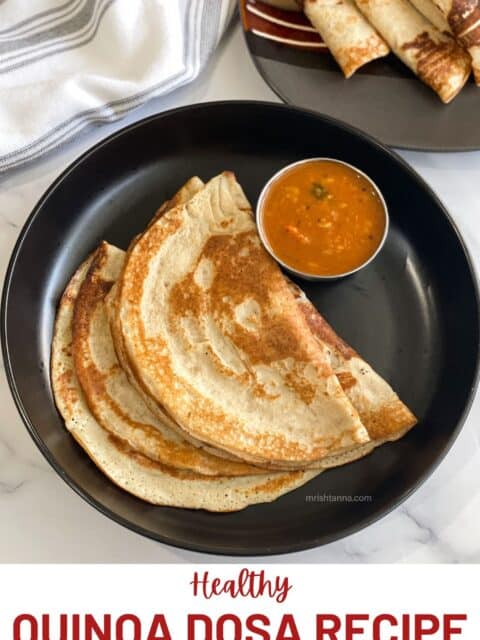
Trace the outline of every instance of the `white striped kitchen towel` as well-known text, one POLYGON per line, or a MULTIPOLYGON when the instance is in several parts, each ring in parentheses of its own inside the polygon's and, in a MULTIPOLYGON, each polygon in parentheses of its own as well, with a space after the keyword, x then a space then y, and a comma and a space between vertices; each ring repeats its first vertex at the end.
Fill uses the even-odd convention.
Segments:
POLYGON ((36 158, 74 136, 91 123, 113 122, 154 96, 162 95, 192 80, 196 77, 215 48, 234 10, 236 0, 0 0, 0 172, 36 158))

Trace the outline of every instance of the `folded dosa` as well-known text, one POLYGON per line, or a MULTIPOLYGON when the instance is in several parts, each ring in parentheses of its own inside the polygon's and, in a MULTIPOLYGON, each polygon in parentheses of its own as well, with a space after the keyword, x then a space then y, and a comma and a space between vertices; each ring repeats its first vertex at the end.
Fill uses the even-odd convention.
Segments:
MULTIPOLYGON (((159 417, 161 423, 165 424, 165 413, 142 388, 131 372, 130 366, 124 350, 117 319, 117 284, 115 283, 105 298, 106 308, 116 352, 130 383, 136 390, 153 414, 159 417)), ((326 331, 327 323, 308 300, 303 292, 295 285, 289 281, 298 304, 305 316, 310 327, 316 338, 320 340, 326 336, 325 343, 328 349, 339 343, 343 344, 347 350, 348 346, 330 329, 326 331)), ((368 454, 382 442, 378 441, 357 446, 341 454, 328 456, 311 466, 316 469, 325 469, 349 463, 368 454)), ((188 181, 177 193, 174 197, 165 203, 158 211, 150 224, 156 221, 172 207, 187 201, 205 186, 202 180, 195 176, 188 181)), ((356 409, 356 400, 360 398, 360 406, 363 407, 369 402, 368 397, 372 392, 371 385, 366 385, 363 377, 359 382, 360 393, 347 393, 352 385, 340 374, 339 381, 345 391, 342 383, 346 383, 347 394, 356 409), (363 398, 363 394, 367 394, 367 399, 363 398)), ((337 365, 341 374, 345 371, 343 353, 338 353, 330 358, 335 375, 337 365)), ((240 459, 219 450, 204 445, 203 449, 215 456, 224 456, 231 460, 240 459)), ((168 418, 167 423, 172 431, 178 432, 179 427, 168 418)), ((385 428, 393 430, 390 422, 385 428)), ((132 248, 140 236, 139 236, 131 244, 132 248)), ((201 445, 198 441, 194 441, 197 447, 201 445)), ((381 405, 377 398, 376 407, 381 405)), ((111 246, 111 250, 120 251, 111 246)), ((227 475, 235 475, 233 472, 227 475)))
POLYGON ((192 444, 179 434, 170 420, 154 415, 148 408, 139 393, 129 382, 125 372, 119 363, 112 339, 105 302, 105 297, 121 273, 125 258, 125 252, 103 241, 95 253, 76 300, 73 327, 73 356, 76 373, 89 408, 101 426, 132 449, 151 459, 172 467, 214 476, 237 476, 259 474, 264 472, 246 463, 231 461, 217 457, 192 444))
POLYGON ((358 7, 388 43, 394 52, 418 77, 435 91, 444 103, 450 102, 459 92, 465 84, 471 71, 471 59, 467 52, 450 37, 436 28, 406 0, 355 0, 358 7))
POLYGON ((368 22, 357 8, 352 0, 305 0, 303 5, 305 14, 319 33, 342 70, 346 78, 352 77, 355 71, 372 60, 385 56, 389 53, 388 45, 368 22))
POLYGON ((432 0, 447 21, 453 33, 458 41, 467 49, 471 56, 472 60, 472 65, 476 84, 480 85, 480 0, 432 0))
POLYGON ((438 29, 442 32, 452 34, 450 26, 444 15, 435 4, 433 0, 410 0, 417 10, 421 13, 438 29))
POLYGON ((252 462, 285 468, 305 467, 325 457, 369 441, 369 436, 357 413, 345 395, 330 365, 326 349, 315 339, 280 270, 261 245, 248 201, 232 174, 224 173, 212 180, 186 204, 176 207, 164 215, 140 237, 129 252, 118 289, 118 322, 132 372, 151 396, 192 437, 252 462))
MULTIPOLYGON (((397 440, 416 424, 416 417, 400 399, 387 382, 377 374, 367 362, 349 345, 338 335, 298 286, 287 278, 289 284, 299 307, 302 311, 312 332, 329 349, 331 365, 345 393, 358 413, 372 440, 376 446, 387 441, 397 440)), ((186 184, 170 202, 170 206, 188 200, 205 186, 203 182, 198 176, 189 180, 186 184)), ((345 452, 341 457, 322 460, 321 467, 332 466, 340 460, 345 463, 345 452)), ((356 448, 356 457, 369 451, 373 446, 369 443, 356 448)), ((169 208, 164 205, 153 219, 158 220, 169 208)))
POLYGON ((90 411, 77 379, 72 356, 72 322, 75 304, 78 292, 90 266, 91 258, 79 268, 72 278, 63 295, 58 309, 52 346, 51 373, 53 391, 58 408, 70 433, 78 442, 101 471, 122 489, 152 504, 218 511, 232 511, 241 509, 251 504, 271 501, 311 480, 318 472, 296 471, 234 478, 210 477, 171 468, 149 459, 134 451, 103 429, 90 411))

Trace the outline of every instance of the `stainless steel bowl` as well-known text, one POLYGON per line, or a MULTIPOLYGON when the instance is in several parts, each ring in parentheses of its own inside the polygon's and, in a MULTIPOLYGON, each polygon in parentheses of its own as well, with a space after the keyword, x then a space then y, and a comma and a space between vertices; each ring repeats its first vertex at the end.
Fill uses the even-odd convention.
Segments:
POLYGON ((313 281, 330 281, 349 276, 357 272, 372 262, 379 253, 383 247, 387 237, 389 229, 389 215, 387 206, 381 191, 371 178, 358 168, 346 162, 334 158, 322 157, 315 157, 298 161, 286 166, 273 175, 263 188, 257 203, 256 217, 259 234, 263 245, 273 258, 284 268, 289 272, 301 278, 313 281), (385 227, 383 236, 375 252, 365 261, 356 268, 344 273, 329 276, 323 275, 316 275, 299 271, 286 263, 280 259, 272 248, 265 232, 263 224, 264 204, 265 198, 270 187, 277 179, 290 169, 299 165, 318 161, 326 161, 343 165, 348 167, 366 179, 377 194, 382 204, 385 217, 385 227))

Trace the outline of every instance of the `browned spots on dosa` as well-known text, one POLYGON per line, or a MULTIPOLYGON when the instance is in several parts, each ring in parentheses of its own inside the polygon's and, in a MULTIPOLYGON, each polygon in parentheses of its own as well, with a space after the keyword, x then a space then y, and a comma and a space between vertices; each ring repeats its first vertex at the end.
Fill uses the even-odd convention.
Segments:
POLYGON ((225 327, 225 335, 245 354, 252 365, 267 364, 288 358, 293 358, 300 361, 308 361, 308 355, 300 340, 297 327, 286 317, 279 314, 268 314, 260 311, 258 330, 250 331, 235 322, 234 308, 247 300, 254 300, 260 309, 264 308, 267 301, 282 291, 284 284, 282 277, 275 264, 265 256, 263 248, 259 245, 255 231, 251 231, 234 236, 214 236, 208 240, 200 257, 212 261, 214 269, 214 277, 207 296, 195 283, 193 271, 173 288, 170 295, 170 321, 175 322, 177 317, 210 315, 225 327))
MULTIPOLYGON (((216 235, 207 241, 199 260, 206 259, 212 262, 214 275, 210 288, 207 294, 198 287, 194 278, 195 268, 180 282, 173 287, 170 296, 170 325, 174 330, 180 318, 189 316, 194 319, 207 316, 211 317, 234 346, 248 369, 258 365, 266 365, 287 360, 295 363, 293 369, 285 373, 284 382, 296 394, 309 404, 316 395, 316 387, 305 379, 302 363, 311 362, 311 354, 305 344, 302 333, 306 328, 302 320, 299 324, 289 313, 264 311, 266 303, 276 296, 286 296, 286 306, 290 301, 293 313, 296 307, 293 300, 289 300, 291 293, 285 290, 285 282, 277 267, 259 244, 254 230, 233 236, 216 235), (248 300, 255 300, 260 310, 257 325, 253 331, 236 322, 235 308, 248 300)), ((256 383, 253 376, 250 382, 254 384, 253 392, 257 395, 268 395, 260 384, 256 383)), ((226 373, 218 359, 206 344, 206 350, 219 369, 226 373)), ((331 374, 328 365, 322 366, 320 361, 316 370, 327 375, 331 374)))
POLYGON ((69 288, 67 288, 64 293, 61 299, 61 304, 62 306, 66 306, 73 305, 75 301, 76 297, 76 294, 69 288))
MULTIPOLYGON (((74 308, 73 323, 73 336, 87 332, 90 320, 91 308, 96 306, 101 301, 102 301, 110 290, 114 283, 103 278, 98 274, 108 259, 106 243, 102 243, 94 255, 92 263, 80 289, 74 308)), ((75 350, 75 336, 74 338, 74 352, 75 350)))
MULTIPOLYGON (((462 42, 464 43, 464 34, 474 27, 474 26, 480 19, 480 5, 478 0, 453 0, 447 19, 452 30, 456 35, 462 38, 462 42)), ((479 30, 475 29, 476 33, 479 30)))
POLYGON ((359 412, 362 422, 367 429, 371 440, 392 439, 392 433, 395 439, 399 438, 417 423, 417 419, 406 406, 399 402, 392 402, 381 407, 374 411, 364 412, 359 412))
POLYGON ((412 41, 401 46, 404 50, 413 52, 416 60, 416 69, 418 76, 433 87, 435 91, 441 93, 445 79, 455 66, 461 67, 467 54, 459 47, 453 39, 448 39, 440 42, 434 41, 428 32, 423 32, 412 41))
POLYGON ((276 475, 272 478, 264 482, 255 489, 252 493, 267 492, 275 492, 287 487, 289 487, 292 481, 296 480, 300 481, 303 477, 304 472, 300 471, 293 471, 287 474, 282 474, 276 475))
POLYGON ((369 37, 363 46, 351 46, 342 51, 342 57, 346 58, 342 66, 343 66, 345 75, 348 77, 352 74, 367 61, 371 60, 374 58, 383 56, 388 54, 389 49, 379 36, 375 34, 375 35, 369 37))
POLYGON ((66 411, 72 413, 76 403, 78 395, 77 392, 72 371, 67 369, 58 376, 55 382, 55 394, 57 398, 62 398, 66 411))
POLYGON ((287 387, 293 391, 301 400, 307 404, 311 404, 315 397, 317 392, 317 385, 309 382, 300 374, 294 371, 287 373, 284 377, 284 381, 287 387))
POLYGON ((336 372, 337 377, 343 390, 346 391, 350 389, 357 384, 356 378, 349 372, 336 372))
POLYGON ((65 370, 58 376, 57 383, 60 386, 71 386, 73 378, 73 372, 70 370, 65 370))

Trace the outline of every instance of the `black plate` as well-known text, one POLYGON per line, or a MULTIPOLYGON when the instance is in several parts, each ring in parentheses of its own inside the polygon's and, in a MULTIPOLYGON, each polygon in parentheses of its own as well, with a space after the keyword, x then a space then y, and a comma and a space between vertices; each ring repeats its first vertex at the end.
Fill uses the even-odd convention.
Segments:
POLYGON ((463 243, 445 209, 423 181, 397 156, 368 137, 335 121, 281 105, 246 102, 227 102, 193 106, 158 115, 120 131, 77 160, 46 193, 26 223, 15 248, 7 274, 2 306, 2 341, 9 382, 18 408, 33 438, 51 465, 80 495, 106 515, 140 533, 168 543, 192 549, 229 554, 269 554, 305 549, 339 538, 378 519, 412 492, 437 464, 452 443, 465 416, 475 387, 479 345, 479 311, 475 279, 463 243), (158 206, 194 173, 206 179, 227 168, 235 171, 253 204, 266 180, 284 164, 311 156, 332 156, 356 165, 372 177, 383 191, 391 213, 391 229, 385 248, 373 263, 355 276, 330 284, 303 283, 308 294, 337 330, 394 386, 420 419, 420 425, 398 443, 384 446, 359 462, 325 473, 310 483, 271 504, 251 507, 239 513, 223 515, 150 506, 118 489, 99 472, 66 431, 53 403, 48 369, 53 320, 58 299, 74 269, 102 238, 125 249, 132 237, 144 227, 158 206), (324 496, 371 496, 370 502, 325 502, 324 496))
MULTIPOLYGON (((480 149, 480 129, 478 121, 480 90, 471 79, 456 98, 448 105, 443 104, 433 90, 426 86, 392 54, 382 59, 369 63, 347 81, 330 54, 316 51, 306 51, 266 39, 251 32, 245 32, 248 49, 258 70, 266 82, 279 97, 289 104, 338 118, 367 132, 388 145, 406 149, 430 151, 466 151, 480 149)), ((282 15, 286 22, 290 22, 292 12, 276 10, 274 15, 282 15)), ((288 29, 284 29, 283 37, 294 37, 288 29)), ((240 0, 243 10, 249 4, 248 0, 240 0)), ((266 21, 262 27, 268 32, 272 28, 266 21)), ((269 11, 268 6, 262 5, 262 9, 269 11)), ((244 29, 247 24, 244 12, 244 29)))

